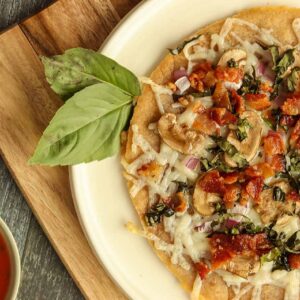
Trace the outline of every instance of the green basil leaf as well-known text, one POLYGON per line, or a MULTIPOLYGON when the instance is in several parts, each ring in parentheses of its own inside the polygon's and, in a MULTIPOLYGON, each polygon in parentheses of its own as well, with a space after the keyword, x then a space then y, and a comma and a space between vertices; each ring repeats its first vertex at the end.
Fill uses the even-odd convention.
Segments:
POLYGON ((225 139, 226 138, 215 136, 217 137, 212 137, 213 139, 221 150, 226 153, 230 156, 232 157, 238 152, 234 145, 233 145, 225 139))
POLYGON ((234 58, 231 58, 231 59, 227 61, 227 66, 230 68, 238 68, 238 66, 239 66, 237 61, 234 60, 234 58))
POLYGON ((276 247, 274 248, 269 252, 268 253, 261 256, 260 260, 262 264, 268 262, 275 261, 281 254, 281 250, 276 247))
POLYGON ((247 138, 248 134, 247 133, 247 129, 253 128, 252 127, 249 123, 247 119, 243 119, 239 118, 237 125, 236 135, 239 141, 242 141, 247 138))
POLYGON ((233 161, 235 161, 237 164, 238 168, 243 168, 248 165, 248 161, 243 157, 243 155, 238 152, 239 153, 236 153, 231 157, 233 161))
POLYGON ((273 189, 273 200, 283 202, 285 201, 285 193, 280 187, 276 186, 273 189))
POLYGON ((299 76, 300 68, 298 67, 294 67, 296 68, 293 68, 291 73, 287 78, 287 87, 289 92, 294 92, 297 87, 297 82, 299 82, 299 76))
POLYGON ((282 57, 279 61, 275 68, 275 71, 277 75, 277 77, 282 78, 282 77, 287 70, 289 66, 290 66, 294 63, 295 59, 294 54, 295 49, 289 49, 284 53, 282 57))
POLYGON ((248 73, 246 73, 243 79, 242 85, 238 91, 238 92, 240 95, 251 94, 255 94, 259 93, 260 89, 261 80, 260 80, 257 78, 255 69, 253 66, 252 71, 252 75, 248 73))
POLYGON ((286 247, 285 247, 288 252, 298 254, 300 253, 300 230, 299 230, 295 232, 294 232, 292 236, 288 239, 286 243, 286 247))
POLYGON ((140 87, 139 82, 135 75, 130 71, 123 67, 113 60, 97 52, 82 48, 74 48, 66 51, 64 54, 51 57, 52 58, 42 57, 41 59, 44 65, 47 80, 55 92, 61 96, 69 96, 86 87, 100 82, 104 82, 117 87, 129 95, 136 96, 140 94, 140 87))
POLYGON ((35 152, 29 163, 36 164, 44 164, 52 166, 57 165, 69 165, 96 160, 100 160, 118 153, 120 141, 120 134, 127 122, 132 108, 132 97, 124 93, 119 89, 105 83, 92 85, 86 88, 77 93, 66 102, 56 113, 39 142, 35 152))
POLYGON ((279 59, 279 51, 278 46, 272 45, 274 46, 269 47, 270 52, 272 57, 273 67, 273 69, 274 71, 277 65, 277 63, 279 59))

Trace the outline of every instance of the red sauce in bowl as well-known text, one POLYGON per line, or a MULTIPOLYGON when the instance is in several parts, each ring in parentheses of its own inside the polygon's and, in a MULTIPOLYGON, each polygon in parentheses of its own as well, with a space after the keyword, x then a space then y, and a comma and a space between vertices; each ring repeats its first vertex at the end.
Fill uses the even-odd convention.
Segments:
POLYGON ((7 245, 2 235, 0 233, 0 300, 3 300, 7 294, 10 282, 10 259, 7 245))

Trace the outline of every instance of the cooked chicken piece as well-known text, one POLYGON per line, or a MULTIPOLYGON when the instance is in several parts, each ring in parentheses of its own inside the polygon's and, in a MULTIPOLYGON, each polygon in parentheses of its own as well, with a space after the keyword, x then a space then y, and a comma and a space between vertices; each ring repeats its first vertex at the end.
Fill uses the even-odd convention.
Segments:
POLYGON ((228 288, 222 277, 215 273, 210 273, 205 279, 203 282, 200 295, 199 300, 204 300, 202 299, 209 300, 228 300, 228 288))
POLYGON ((260 263, 257 257, 253 257, 237 256, 223 266, 225 270, 244 278, 246 278, 251 275, 255 274, 259 269, 260 267, 260 263))
POLYGON ((273 200, 273 188, 277 186, 286 194, 290 191, 290 187, 288 182, 282 180, 277 182, 272 185, 272 188, 266 189, 262 191, 259 197, 258 203, 254 205, 255 210, 257 211, 260 216, 263 223, 267 224, 273 221, 277 217, 282 214, 286 213, 290 213, 294 211, 295 207, 293 201, 283 201, 285 202, 277 201, 273 200))

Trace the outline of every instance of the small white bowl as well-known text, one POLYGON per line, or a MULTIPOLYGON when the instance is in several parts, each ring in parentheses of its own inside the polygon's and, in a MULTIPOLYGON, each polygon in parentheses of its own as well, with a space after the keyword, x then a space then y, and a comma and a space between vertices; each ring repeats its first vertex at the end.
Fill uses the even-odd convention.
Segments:
POLYGON ((0 234, 4 239, 6 243, 8 250, 10 258, 11 268, 10 283, 8 291, 8 293, 5 300, 14 300, 16 299, 19 286, 20 282, 20 275, 21 271, 20 262, 20 258, 17 246, 13 236, 8 227, 2 219, 0 217, 0 234))

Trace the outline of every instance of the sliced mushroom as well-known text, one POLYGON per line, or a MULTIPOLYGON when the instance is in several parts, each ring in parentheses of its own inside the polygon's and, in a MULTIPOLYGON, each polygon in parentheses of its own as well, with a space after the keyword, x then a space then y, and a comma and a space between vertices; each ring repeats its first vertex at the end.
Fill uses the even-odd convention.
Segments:
POLYGON ((246 64, 247 52, 241 49, 235 48, 236 49, 231 49, 225 52, 221 57, 218 63, 219 66, 226 67, 229 60, 230 61, 232 59, 236 62, 237 62, 239 67, 241 67, 245 65, 246 64))
MULTIPOLYGON (((262 134, 263 130, 263 123, 261 119, 257 113, 253 111, 246 111, 240 116, 242 119, 246 119, 251 127, 247 129, 247 137, 243 141, 239 141, 235 134, 233 130, 228 134, 227 141, 234 145, 238 152, 250 163, 255 157, 259 148, 262 134)), ((225 161, 228 165, 232 167, 236 167, 237 165, 228 154, 224 154, 225 161)))
POLYGON ((193 205, 196 210, 202 215, 207 216, 209 216, 213 214, 215 210, 214 205, 215 203, 220 201, 221 199, 219 195, 218 194, 205 192, 199 185, 200 184, 196 184, 193 196, 193 205))
POLYGON ((265 224, 272 222, 278 216, 285 213, 289 213, 293 212, 294 208, 292 201, 286 201, 282 202, 273 200, 273 187, 279 187, 283 192, 287 194, 290 190, 290 186, 289 186, 288 182, 282 180, 277 182, 272 185, 272 188, 266 189, 260 193, 259 200, 254 207, 258 214, 259 214, 262 221, 265 224))
POLYGON ((244 278, 248 278, 248 276, 255 274, 259 270, 260 266, 260 263, 257 257, 252 257, 238 256, 227 262, 225 266, 224 264, 224 269, 232 273, 244 278))
POLYGON ((202 155, 206 151, 205 149, 211 146, 212 141, 209 137, 205 137, 205 136, 195 131, 188 128, 187 126, 179 124, 177 119, 177 115, 169 113, 162 116, 158 122, 158 130, 161 137, 166 144, 172 148, 184 154, 202 155))

